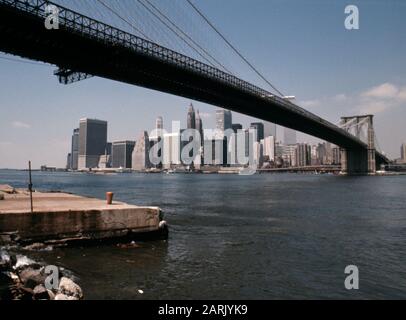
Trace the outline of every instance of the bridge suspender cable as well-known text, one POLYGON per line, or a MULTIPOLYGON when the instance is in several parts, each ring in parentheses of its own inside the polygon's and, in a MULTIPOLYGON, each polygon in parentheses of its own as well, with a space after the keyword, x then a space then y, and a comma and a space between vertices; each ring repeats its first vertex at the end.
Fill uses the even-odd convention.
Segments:
POLYGON ((143 36, 147 39, 147 40, 152 41, 149 37, 138 28, 132 23, 123 17, 119 14, 112 8, 103 1, 101 0, 95 0, 97 1, 115 15, 126 23, 143 36))
MULTIPOLYGON (((185 32, 179 27, 166 15, 156 6, 148 0, 143 0, 147 3, 157 12, 162 16, 175 28, 184 36, 188 39, 204 53, 214 61, 219 66, 225 71, 231 74, 233 73, 230 71, 214 57, 185 32)), ((140 3, 151 13, 155 16, 158 17, 150 10, 139 0, 136 0, 140 3)), ((170 30, 174 32, 171 28, 170 30)))
POLYGON ((271 87, 281 96, 283 97, 285 95, 280 91, 257 70, 233 45, 227 39, 210 21, 191 1, 192 0, 186 0, 190 5, 204 20, 227 44, 251 69, 263 80, 271 87))
POLYGON ((216 68, 212 61, 211 61, 198 50, 193 46, 180 34, 178 33, 180 32, 189 39, 196 45, 204 52, 215 61, 222 67, 225 68, 220 63, 209 54, 199 45, 186 34, 178 27, 165 15, 148 1, 147 1, 155 10, 175 27, 179 32, 175 30, 159 16, 148 7, 141 1, 137 0, 144 8, 154 16, 166 27, 178 37, 188 46, 194 51, 202 58, 208 63, 212 66, 216 68))

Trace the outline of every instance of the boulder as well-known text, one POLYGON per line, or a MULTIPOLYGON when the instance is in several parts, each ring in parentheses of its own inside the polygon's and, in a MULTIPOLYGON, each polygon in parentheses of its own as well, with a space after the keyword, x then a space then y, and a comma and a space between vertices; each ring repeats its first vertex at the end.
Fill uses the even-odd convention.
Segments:
POLYGON ((33 289, 39 285, 43 285, 45 281, 46 277, 39 269, 35 269, 28 267, 20 272, 18 275, 21 282, 25 288, 33 289))
POLYGON ((65 277, 62 277, 59 284, 58 293, 79 299, 83 299, 83 293, 81 288, 75 283, 70 279, 65 277))
POLYGON ((71 296, 66 295, 61 293, 60 293, 56 295, 54 300, 79 300, 78 298, 71 296))
POLYGON ((40 284, 35 287, 33 291, 33 299, 36 300, 50 300, 51 297, 50 296, 47 289, 43 286, 45 285, 40 284))

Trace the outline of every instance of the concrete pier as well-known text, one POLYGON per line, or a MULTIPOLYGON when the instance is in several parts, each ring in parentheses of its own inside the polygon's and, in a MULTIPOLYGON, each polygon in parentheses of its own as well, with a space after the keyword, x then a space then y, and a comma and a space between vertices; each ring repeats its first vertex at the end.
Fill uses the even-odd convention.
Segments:
POLYGON ((67 242, 121 238, 137 238, 137 236, 149 236, 163 238, 167 237, 167 226, 162 220, 162 211, 157 207, 142 207, 115 201, 109 206, 105 200, 83 197, 65 193, 49 193, 33 192, 34 213, 30 213, 30 206, 29 193, 24 190, 17 190, 13 193, 0 191, 4 196, 4 200, 0 200, 0 242, 21 242, 25 243, 42 242, 67 242))

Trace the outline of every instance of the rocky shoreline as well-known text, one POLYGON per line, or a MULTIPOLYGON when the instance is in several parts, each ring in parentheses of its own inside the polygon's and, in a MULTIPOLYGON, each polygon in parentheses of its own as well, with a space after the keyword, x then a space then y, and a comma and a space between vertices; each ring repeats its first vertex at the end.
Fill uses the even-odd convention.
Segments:
MULTIPOLYGON (((42 263, 33 260, 25 255, 14 253, 18 248, 14 247, 0 247, 0 300, 82 300, 84 297, 83 292, 79 285, 74 281, 71 273, 63 268, 42 263)), ((38 244, 24 249, 27 250, 48 250, 50 247, 42 247, 38 244)))

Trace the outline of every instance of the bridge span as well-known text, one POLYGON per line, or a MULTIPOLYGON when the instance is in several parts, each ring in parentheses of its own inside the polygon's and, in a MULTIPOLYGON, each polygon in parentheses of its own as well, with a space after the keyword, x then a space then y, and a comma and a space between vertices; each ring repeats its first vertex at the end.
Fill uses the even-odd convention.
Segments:
POLYGON ((97 76, 164 92, 188 98, 224 108, 294 129, 328 141, 341 147, 344 157, 351 157, 350 161, 346 161, 346 173, 362 174, 375 172, 376 167, 389 161, 382 153, 374 152, 376 158, 373 169, 365 159, 365 153, 370 149, 368 144, 345 130, 286 100, 256 86, 218 69, 147 40, 123 31, 48 1, 40 0, 0 0, 0 51, 39 61, 50 63, 59 67, 57 74, 61 83, 68 83, 89 76, 97 76), (44 25, 46 16, 45 7, 51 4, 59 8, 59 29, 47 30, 44 25))

